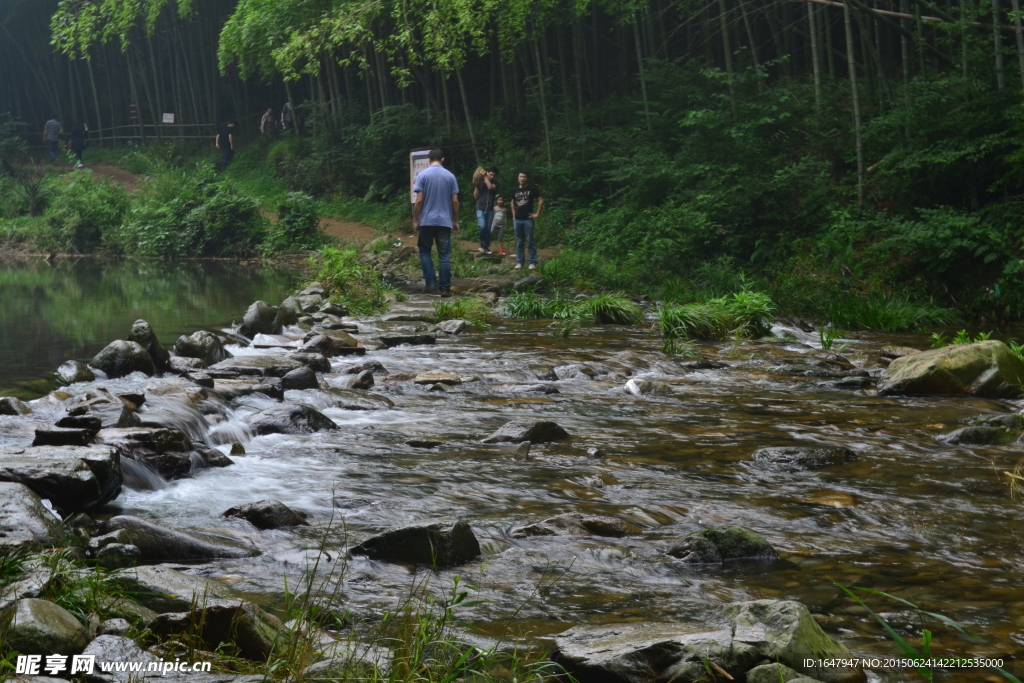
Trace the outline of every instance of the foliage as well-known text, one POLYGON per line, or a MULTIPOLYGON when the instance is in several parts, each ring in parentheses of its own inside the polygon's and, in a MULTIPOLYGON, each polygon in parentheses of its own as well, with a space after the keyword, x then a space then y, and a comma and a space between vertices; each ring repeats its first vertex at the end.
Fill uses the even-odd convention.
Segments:
POLYGON ((15 172, 15 162, 28 150, 25 141, 18 134, 21 123, 9 113, 0 113, 0 176, 13 176, 15 172))
POLYGON ((470 296, 444 300, 434 304, 434 317, 435 321, 454 320, 466 320, 478 328, 487 330, 490 326, 488 320, 493 314, 491 307, 483 298, 470 296))
POLYGON ((310 259, 311 278, 324 284, 332 301, 336 301, 345 305, 356 316, 384 311, 395 297, 394 288, 383 280, 379 272, 360 260, 356 251, 327 247, 319 249, 310 259))
POLYGON ((324 243, 325 235, 319 230, 319 208, 316 201, 308 195, 300 192, 289 192, 278 208, 278 219, 269 232, 267 242, 268 251, 281 252, 316 249, 324 243))
POLYGON ((744 290, 727 297, 712 299, 706 302, 681 305, 662 305, 658 310, 658 322, 663 335, 668 342, 680 339, 726 339, 730 337, 750 338, 762 336, 769 333, 775 306, 766 293, 744 290))
POLYGON ((256 200, 240 192, 229 182, 216 176, 211 167, 201 164, 189 172, 174 172, 161 175, 147 183, 146 194, 130 211, 123 227, 111 239, 124 253, 159 258, 180 258, 202 256, 249 256, 254 254, 266 235, 267 221, 260 211, 256 200))
POLYGON ((972 339, 966 330, 962 329, 957 332, 951 340, 947 340, 942 333, 934 333, 931 335, 933 348, 939 348, 951 345, 960 345, 990 340, 994 332, 983 332, 979 333, 972 339))
POLYGON ((88 253, 98 250, 120 228, 129 208, 128 196, 120 185, 107 179, 97 180, 85 173, 77 172, 61 178, 55 184, 56 188, 45 215, 58 248, 83 253, 88 253))
POLYGON ((633 302, 620 294, 610 293, 602 293, 579 302, 573 311, 570 317, 575 319, 590 318, 597 324, 607 324, 630 325, 638 324, 643 318, 643 310, 633 302))
POLYGON ((862 296, 837 296, 830 301, 827 312, 828 317, 834 325, 848 329, 865 329, 892 332, 921 329, 928 326, 940 326, 953 324, 961 318, 953 309, 939 307, 929 303, 915 302, 906 297, 874 293, 862 296))
POLYGON ((831 350, 835 342, 839 337, 839 331, 832 327, 822 327, 818 329, 820 343, 822 350, 831 350))

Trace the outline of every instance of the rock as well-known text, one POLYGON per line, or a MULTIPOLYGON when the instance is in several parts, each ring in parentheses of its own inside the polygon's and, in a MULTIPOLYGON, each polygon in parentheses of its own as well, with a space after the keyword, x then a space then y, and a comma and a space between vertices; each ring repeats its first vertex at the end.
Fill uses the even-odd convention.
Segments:
POLYGON ((113 636, 124 636, 131 628, 131 624, 126 620, 122 618, 111 618, 102 622, 97 629, 98 636, 108 635, 113 636))
MULTIPOLYGON (((215 388, 215 380, 208 374, 204 372, 193 371, 184 374, 185 379, 192 382, 196 385, 211 389, 215 388)), ((175 360, 173 357, 172 362, 175 360)))
POLYGON ((429 565, 443 568, 461 565, 479 556, 481 552, 479 544, 469 524, 462 520, 441 520, 421 522, 391 529, 370 538, 351 549, 352 555, 364 555, 374 560, 397 563, 429 565))
POLYGON ((989 398, 1018 398, 1023 394, 1021 386, 1024 381, 1024 362, 1017 358, 1005 343, 995 340, 990 340, 969 344, 952 345, 894 359, 878 386, 878 395, 967 395, 989 398))
POLYGON ((17 416, 27 415, 33 413, 27 404, 14 397, 2 397, 0 400, 0 415, 17 416))
POLYGON ((938 441, 950 445, 987 445, 1014 442, 1018 437, 1018 433, 1009 429, 992 426, 968 426, 937 437, 938 441))
POLYGON ((308 525, 306 514, 292 510, 279 501, 271 500, 265 500, 234 507, 224 512, 222 516, 238 517, 246 520, 259 529, 264 530, 292 526, 308 525))
POLYGON ((906 356, 916 355, 922 352, 917 349, 909 347, 890 346, 886 346, 881 349, 880 354, 879 354, 881 358, 890 360, 906 356))
POLYGON ((144 463, 167 479, 173 479, 187 476, 191 471, 193 446, 187 435, 176 429, 153 427, 136 427, 124 429, 104 429, 97 434, 96 439, 100 443, 116 448, 122 458, 144 463))
POLYGON ((36 428, 33 446, 87 446, 92 440, 93 433, 90 429, 52 427, 36 428))
MULTIPOLYGON (((142 663, 144 668, 151 662, 158 662, 159 658, 143 649, 133 640, 123 637, 123 633, 104 633, 89 643, 83 651, 84 655, 94 655, 96 663, 92 674, 86 675, 86 680, 90 683, 127 683, 131 680, 138 681, 144 676, 145 672, 112 671, 107 673, 101 670, 100 663, 115 662, 137 662, 142 663)), ((159 677, 159 672, 151 672, 149 676, 159 677)), ((120 621, 128 624, 122 619, 108 621, 120 621)))
POLYGON ((209 599, 227 599, 232 597, 230 591, 222 584, 200 577, 189 575, 161 565, 154 566, 141 566, 116 572, 111 575, 117 586, 141 605, 158 613, 188 611, 193 602, 200 604, 209 599))
POLYGON ((281 332, 282 325, 278 315, 278 308, 263 301, 255 301, 245 312, 240 330, 241 334, 251 339, 258 334, 277 334, 281 332))
POLYGON ((242 456, 247 455, 244 446, 239 442, 235 442, 231 444, 230 455, 235 456, 242 456))
POLYGON ((253 604, 244 601, 210 600, 193 611, 161 614, 148 627, 155 634, 161 636, 177 635, 197 631, 199 636, 209 649, 214 650, 222 643, 230 643, 236 647, 240 656, 257 661, 265 661, 273 651, 275 643, 284 635, 280 621, 253 604))
POLYGON ((717 361, 709 359, 700 359, 698 360, 682 363, 682 367, 692 370, 705 370, 724 369, 729 367, 727 364, 717 361))
POLYGON ((157 372, 162 372, 166 369, 170 354, 164 349, 149 323, 140 319, 134 323, 127 337, 127 341, 138 343, 148 354, 152 360, 157 372))
POLYGON ((464 320, 446 320, 439 323, 439 328, 444 332, 451 335, 457 335, 473 328, 472 323, 464 320))
POLYGON ((388 376, 389 372, 378 360, 371 360, 343 366, 340 372, 343 374, 360 374, 368 370, 375 376, 388 376))
POLYGON ((653 395, 658 396, 671 395, 673 392, 670 386, 662 382, 653 380, 641 379, 631 379, 626 382, 624 390, 636 396, 647 395, 653 395))
POLYGON ((322 651, 330 657, 312 665, 303 670, 303 679, 309 681, 383 681, 388 679, 393 656, 389 649, 347 639, 326 644, 322 651))
POLYGON ((321 353, 306 353, 301 351, 290 354, 290 357, 316 372, 326 373, 331 371, 331 364, 321 353))
MULTIPOLYGON (((307 284, 305 288, 298 292, 299 297, 306 296, 314 296, 322 298, 326 293, 326 288, 322 283, 315 281, 307 284)), ((319 306, 319 300, 316 305, 319 306)))
POLYGON ((43 505, 41 498, 24 484, 13 482, 0 482, 0 558, 6 554, 4 548, 38 549, 59 544, 67 537, 58 518, 43 505))
POLYGON ((340 317, 345 317, 349 315, 349 309, 345 306, 335 303, 328 302, 320 308, 319 312, 340 317))
POLYGON ((812 468, 839 464, 857 459, 856 453, 847 448, 839 446, 827 446, 825 447, 770 447, 757 450, 752 456, 753 460, 761 464, 793 468, 812 468))
POLYGON ((560 392, 558 388, 549 384, 526 384, 524 385, 499 385, 491 388, 494 389, 502 389, 514 394, 531 393, 536 393, 548 395, 559 394, 560 392))
POLYGON ((490 436, 483 440, 484 443, 516 443, 527 441, 534 443, 546 443, 568 439, 569 435, 564 429, 555 422, 547 421, 530 422, 510 421, 490 436))
POLYGON ((85 430, 89 433, 91 438, 94 438, 102 428, 102 421, 99 417, 87 415, 81 416, 66 416, 57 421, 56 426, 62 428, 72 428, 85 430))
POLYGON ((33 598, 19 599, 0 614, 0 630, 5 630, 5 646, 21 654, 54 655, 72 655, 81 653, 88 642, 88 634, 77 619, 63 608, 51 602, 33 598))
POLYGON ((292 370, 306 365, 301 360, 281 355, 243 355, 221 361, 207 368, 207 374, 216 379, 231 379, 254 376, 259 377, 282 377, 292 370))
POLYGON ((268 408, 256 414, 250 418, 249 424, 255 434, 262 435, 279 433, 284 434, 307 434, 323 430, 337 429, 337 425, 331 420, 313 408, 303 405, 282 404, 268 408))
POLYGON ((546 290, 546 284, 541 276, 535 273, 534 273, 516 281, 513 285, 513 290, 517 291, 532 290, 541 293, 546 290))
POLYGON ((67 412, 69 416, 76 417, 89 416, 99 418, 101 428, 109 428, 118 427, 122 428, 140 425, 140 420, 126 403, 126 402, 103 388, 98 388, 72 398, 67 401, 67 412))
POLYGON ((530 453, 532 445, 530 441, 524 441, 517 446, 513 453, 513 458, 516 460, 525 461, 530 459, 530 453))
POLYGON ((259 333, 251 341, 252 348, 259 349, 294 349, 300 347, 302 342, 299 339, 283 335, 271 335, 259 333))
POLYGON ((341 354, 345 347, 329 336, 322 334, 314 334, 308 338, 306 342, 300 347, 301 351, 307 353, 318 353, 326 357, 333 357, 341 354))
POLYGON ((451 386, 456 386, 462 383, 461 378, 456 374, 440 371, 418 374, 413 380, 415 384, 422 385, 430 385, 439 383, 451 386))
POLYGON ((76 360, 68 360, 59 367, 55 374, 59 383, 65 386, 71 385, 80 382, 91 382, 95 380, 95 375, 90 367, 86 364, 76 360))
POLYGON ((281 304, 278 308, 280 320, 283 326, 295 325, 299 319, 305 315, 302 305, 298 298, 294 296, 288 296, 281 304))
POLYGON ((150 376, 156 374, 155 363, 143 346, 136 342, 130 341, 118 340, 111 343, 97 354, 92 360, 89 365, 102 371, 111 379, 119 378, 137 371, 150 376))
POLYGON ((167 528, 133 516, 121 515, 107 520, 103 525, 104 532, 109 533, 122 529, 127 532, 131 544, 138 547, 141 554, 139 561, 144 563, 250 557, 260 554, 256 549, 247 549, 211 543, 175 530, 167 528))
POLYGON ((738 526, 723 525, 710 528, 690 534, 679 543, 669 549, 668 554, 688 563, 717 564, 740 560, 778 560, 779 556, 767 540, 758 534, 738 526))
POLYGON ((276 378, 265 378, 259 379, 254 378, 250 379, 217 379, 214 383, 214 389, 219 396, 226 401, 230 401, 242 396, 246 396, 258 393, 263 394, 270 398, 279 399, 283 398, 284 391, 281 386, 281 380, 276 378))
POLYGON ((307 367, 301 367, 290 371, 282 377, 281 386, 283 390, 297 390, 318 388, 319 384, 315 372, 307 367))
POLYGON ((845 378, 832 382, 825 382, 818 385, 838 389, 856 390, 869 388, 874 384, 875 380, 869 377, 861 376, 854 376, 845 378))
POLYGON ((436 343, 436 334, 430 333, 396 333, 381 334, 377 339, 387 348, 391 348, 402 345, 431 345, 436 343))
POLYGON ((732 639, 729 628, 713 631, 702 631, 696 626, 669 624, 649 624, 594 628, 580 627, 571 629, 556 637, 551 659, 562 666, 578 683, 666 683, 673 681, 680 683, 707 679, 706 659, 726 671, 735 680, 741 680, 742 673, 762 659, 755 646, 732 639))
POLYGON ((412 438, 404 442, 406 445, 417 448, 423 448, 430 449, 444 445, 444 441, 439 439, 419 438, 412 438))
POLYGON ((568 364, 570 365, 559 366, 554 369, 558 380, 592 380, 599 374, 592 368, 584 364, 568 364))
POLYGON ((179 337, 174 346, 174 351, 178 356, 201 360, 207 366, 215 365, 229 357, 219 337, 212 332, 205 330, 200 330, 187 337, 183 335, 179 337))
POLYGON ((333 385, 336 388, 341 388, 365 390, 371 389, 375 384, 374 376, 372 370, 366 370, 356 375, 350 375, 340 382, 333 385))
POLYGON ((780 662, 799 672, 827 683, 859 683, 866 680, 864 673, 857 668, 805 666, 805 662, 822 659, 849 658, 849 650, 824 632, 804 605, 798 602, 783 600, 757 600, 733 603, 725 607, 722 614, 724 618, 730 620, 736 639, 755 645, 762 656, 770 660, 780 662))
POLYGON ((608 537, 621 537, 629 535, 638 535, 644 533, 639 527, 619 519, 611 517, 587 515, 576 513, 566 513, 532 524, 523 526, 512 530, 511 535, 516 538, 522 538, 536 536, 586 536, 590 535, 608 537))
POLYGON ((559 378, 554 368, 548 365, 534 364, 529 366, 530 372, 535 376, 537 380, 544 381, 557 381, 559 378))
POLYGON ((105 546, 96 553, 97 564, 109 570, 118 569, 134 566, 141 560, 142 554, 140 548, 132 544, 128 544, 112 543, 105 546))
POLYGON ((8 446, 0 448, 0 482, 17 482, 23 484, 43 498, 49 499, 58 509, 66 513, 89 512, 117 497, 121 492, 122 478, 119 454, 110 447, 67 447, 45 446, 30 448, 8 446))
POLYGON ((812 680, 807 678, 801 673, 794 670, 780 663, 770 663, 755 667, 746 673, 746 683, 788 683, 797 679, 801 679, 804 681, 812 680))

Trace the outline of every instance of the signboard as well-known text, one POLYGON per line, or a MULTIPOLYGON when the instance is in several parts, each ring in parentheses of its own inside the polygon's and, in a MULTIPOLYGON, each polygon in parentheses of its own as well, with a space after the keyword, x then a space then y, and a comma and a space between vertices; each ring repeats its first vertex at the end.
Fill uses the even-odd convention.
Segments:
POLYGON ((175 124, 175 113, 164 113, 162 117, 162 124, 175 124))
POLYGON ((410 189, 411 203, 415 203, 415 193, 413 189, 416 177, 421 171, 429 167, 430 163, 428 157, 429 153, 429 149, 415 150, 410 152, 410 189))
POLYGON ((138 109, 136 104, 129 104, 129 120, 131 124, 138 124, 138 109))

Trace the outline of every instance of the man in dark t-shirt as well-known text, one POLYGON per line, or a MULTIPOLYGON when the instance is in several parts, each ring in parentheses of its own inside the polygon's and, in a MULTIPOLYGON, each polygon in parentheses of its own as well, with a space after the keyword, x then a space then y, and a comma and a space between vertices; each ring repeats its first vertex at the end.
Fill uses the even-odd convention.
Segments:
POLYGON ((476 201, 476 213, 479 231, 479 252, 488 254, 492 252, 489 250, 491 227, 494 216, 494 208, 498 191, 498 184, 496 177, 498 170, 495 166, 485 171, 478 169, 474 179, 474 197, 476 201))
POLYGON ((221 172, 224 172, 233 159, 233 135, 236 124, 232 119, 225 124, 221 129, 216 138, 216 147, 222 152, 222 157, 221 172))
POLYGON ((521 171, 518 175, 518 186, 512 191, 513 221, 516 238, 517 270, 522 269, 525 259, 524 246, 528 246, 529 252, 529 270, 535 269, 537 264, 537 249, 534 236, 535 230, 535 219, 539 217, 545 201, 537 188, 529 183, 530 179, 529 174, 525 171, 521 171))

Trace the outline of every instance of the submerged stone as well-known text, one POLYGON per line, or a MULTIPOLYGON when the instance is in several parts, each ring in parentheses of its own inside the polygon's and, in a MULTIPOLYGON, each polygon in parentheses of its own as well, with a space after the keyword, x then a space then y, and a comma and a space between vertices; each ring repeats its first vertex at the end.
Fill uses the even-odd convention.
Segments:
POLYGON ((291 509, 279 501, 273 500, 265 500, 228 508, 222 516, 245 519, 259 529, 264 530, 293 526, 308 525, 307 515, 291 509))
MULTIPOLYGON (((589 535, 611 537, 621 537, 629 535, 638 535, 643 533, 642 529, 628 522, 613 517, 590 515, 584 515, 577 513, 566 513, 533 524, 522 526, 512 530, 511 535, 518 538, 534 536, 582 536, 589 535)), ((530 452, 527 448, 526 455, 530 452)))
POLYGON ((669 549, 668 554, 689 563, 716 564, 741 560, 779 560, 777 552, 763 536, 741 527, 730 525, 721 525, 693 533, 669 549))
POLYGON ((771 447, 759 449, 753 453, 752 459, 761 464, 792 468, 813 468, 839 464, 857 459, 856 453, 848 448, 839 446, 827 446, 825 447, 771 447))
POLYGON ((364 555, 374 560, 398 563, 427 565, 442 568, 461 565, 479 556, 481 552, 479 544, 469 524, 462 520, 441 520, 416 523, 388 530, 370 538, 351 549, 352 555, 364 555))
POLYGON ((566 430, 553 421, 546 421, 528 422, 522 421, 510 421, 490 436, 483 440, 484 443, 516 443, 527 441, 534 443, 546 443, 568 439, 569 435, 566 430))
POLYGON ((303 405, 282 404, 268 408, 255 414, 250 420, 250 426, 257 435, 262 435, 279 433, 286 434, 307 434, 323 430, 337 429, 337 425, 332 420, 313 408, 303 405))
POLYGON ((140 548, 140 562, 149 563, 226 558, 238 558, 251 557, 259 554, 258 550, 217 544, 209 542, 176 530, 167 528, 133 516, 121 515, 107 520, 104 525, 104 531, 108 533, 120 530, 125 531, 131 544, 140 548))

